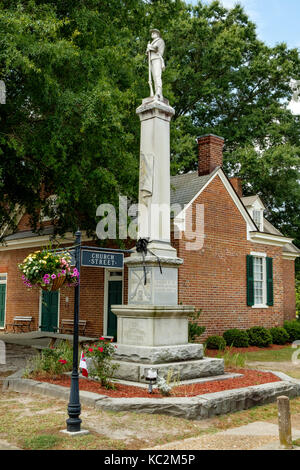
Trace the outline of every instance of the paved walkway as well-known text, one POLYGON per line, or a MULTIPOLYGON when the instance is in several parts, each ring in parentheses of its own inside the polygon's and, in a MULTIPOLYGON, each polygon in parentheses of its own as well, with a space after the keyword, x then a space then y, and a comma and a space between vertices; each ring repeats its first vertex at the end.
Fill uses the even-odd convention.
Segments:
MULTIPOLYGON (((281 450, 278 435, 278 427, 276 424, 265 422, 255 422, 247 425, 230 429, 211 435, 203 435, 202 437, 186 439, 182 441, 177 441, 161 446, 157 446, 151 449, 160 450, 281 450)), ((292 436, 293 440, 300 439, 300 429, 292 429, 292 436)), ((294 447, 294 450, 300 450, 300 447, 294 447)))
POLYGON ((6 441, 2 440, 0 440, 0 450, 23 450, 10 444, 6 441))
MULTIPOLYGON (((73 336, 69 335, 36 331, 32 332, 24 333, 0 333, 0 376, 7 375, 9 371, 14 372, 25 367, 31 357, 37 354, 39 350, 49 347, 51 340, 58 342, 62 340, 67 340, 72 344, 73 336)), ((94 338, 79 336, 79 342, 92 341, 96 339, 94 338)))

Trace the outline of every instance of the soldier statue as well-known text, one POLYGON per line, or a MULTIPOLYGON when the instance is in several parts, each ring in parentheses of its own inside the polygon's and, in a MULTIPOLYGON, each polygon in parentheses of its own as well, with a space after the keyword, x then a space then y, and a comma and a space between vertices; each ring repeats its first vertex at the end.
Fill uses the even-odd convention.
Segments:
POLYGON ((163 99, 162 90, 162 73, 165 69, 165 65, 163 57, 165 46, 165 41, 161 38, 160 31, 156 29, 151 29, 150 32, 151 32, 152 42, 149 42, 147 47, 146 54, 148 55, 149 71, 149 79, 150 93, 151 97, 155 96, 156 99, 161 100, 163 99), (155 90, 155 95, 154 95, 152 83, 152 78, 153 78, 155 90))

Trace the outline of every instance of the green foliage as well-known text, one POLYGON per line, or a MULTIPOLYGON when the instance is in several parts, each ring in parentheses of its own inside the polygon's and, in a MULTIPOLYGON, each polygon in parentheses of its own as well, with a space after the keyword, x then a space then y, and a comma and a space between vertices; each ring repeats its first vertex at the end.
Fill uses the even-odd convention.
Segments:
POLYGON ((27 367, 27 371, 25 372, 25 376, 35 376, 44 375, 52 377, 57 376, 61 374, 72 370, 73 358, 73 349, 71 345, 67 341, 63 341, 60 345, 55 348, 46 348, 44 349, 30 360, 27 367))
POLYGON ((172 124, 171 168, 173 174, 197 168, 195 136, 211 132, 225 137, 224 165, 229 174, 243 177, 245 193, 260 193, 266 205, 269 218, 287 235, 294 236, 299 244, 299 176, 300 120, 286 108, 291 96, 290 80, 300 77, 299 53, 282 43, 270 48, 257 38, 256 28, 239 4, 228 10, 216 1, 192 6, 180 0, 128 1, 20 0, 16 2, 2 0, 0 6, 0 78, 6 82, 7 103, 0 106, 0 175, 0 211, 1 229, 8 224, 14 229, 19 204, 30 214, 32 226, 37 227, 41 209, 55 221, 55 230, 59 233, 80 228, 93 235, 98 220, 95 215, 97 206, 103 202, 117 205, 120 192, 136 200, 138 187, 139 123, 135 110, 143 98, 148 96, 146 46, 149 39, 149 28, 154 26, 160 29, 166 42, 166 70, 164 74, 164 93, 176 111, 172 124), (47 198, 50 193, 57 194, 58 210, 54 212, 47 198))
POLYGON ((219 352, 217 356, 218 357, 223 359, 224 361, 225 368, 229 369, 230 368, 245 368, 246 358, 245 354, 236 353, 232 353, 232 350, 230 346, 226 351, 225 353, 223 352, 219 352))
POLYGON ((223 337, 215 335, 211 336, 206 339, 206 347, 207 349, 211 349, 224 350, 226 346, 226 343, 223 337))
POLYGON ((188 324, 188 334, 189 342, 195 342, 199 336, 200 337, 205 331, 207 329, 203 326, 198 325, 198 323, 202 310, 200 309, 199 311, 195 312, 190 316, 188 324))
POLYGON ((247 332, 249 339, 249 344, 252 346, 263 347, 267 347, 271 345, 272 343, 272 338, 271 334, 266 328, 257 326, 251 328, 247 330, 247 332))
POLYGON ((272 338, 272 343, 274 344, 283 345, 289 342, 289 336, 287 332, 284 328, 280 327, 274 327, 269 330, 271 334, 272 338))
POLYGON ((101 385, 108 389, 114 389, 114 386, 110 380, 114 372, 119 366, 111 363, 115 351, 115 347, 109 342, 104 340, 104 338, 100 338, 98 342, 91 346, 86 346, 84 352, 85 356, 92 359, 91 363, 88 367, 88 372, 89 376, 99 381, 101 385))
POLYGON ((24 440, 24 445, 25 449, 36 450, 44 450, 51 449, 55 446, 60 442, 60 440, 57 436, 53 435, 46 434, 42 435, 38 435, 32 438, 24 440))
POLYGON ((249 345, 249 338, 247 332, 244 330, 235 329, 231 329, 226 331, 222 334, 228 346, 239 347, 248 347, 249 345))
POLYGON ((300 340, 300 322, 298 322, 295 320, 291 321, 285 321, 284 324, 284 328, 287 332, 289 337, 289 341, 292 342, 298 340, 300 340))

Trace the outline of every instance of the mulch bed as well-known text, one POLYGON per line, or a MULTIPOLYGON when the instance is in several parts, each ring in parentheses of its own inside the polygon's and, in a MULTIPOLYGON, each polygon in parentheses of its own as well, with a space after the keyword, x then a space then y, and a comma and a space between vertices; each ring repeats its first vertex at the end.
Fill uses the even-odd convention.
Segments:
MULTIPOLYGON (((226 371, 228 372, 244 374, 242 377, 217 381, 202 383, 177 386, 172 389, 172 396, 181 397, 191 397, 204 394, 211 393, 257 385, 281 381, 278 377, 271 373, 245 369, 233 369, 226 371)), ((106 395, 113 398, 133 398, 137 397, 152 398, 161 398, 163 397, 157 389, 154 389, 152 394, 149 394, 147 389, 139 387, 120 384, 118 383, 115 384, 115 390, 107 390, 98 383, 89 379, 79 379, 79 388, 83 390, 106 395)), ((70 377, 65 375, 57 378, 52 378, 37 376, 33 377, 36 380, 67 387, 70 387, 70 377)))
MULTIPOLYGON (((259 351, 265 351, 278 350, 292 346, 290 345, 292 344, 278 345, 273 344, 266 348, 262 348, 255 346, 250 346, 246 348, 227 347, 226 346, 225 351, 221 351, 221 353, 228 351, 231 351, 233 355, 234 354, 239 353, 243 353, 259 351)), ((205 356, 212 357, 214 357, 220 354, 220 350, 216 350, 206 349, 205 354, 205 356)))

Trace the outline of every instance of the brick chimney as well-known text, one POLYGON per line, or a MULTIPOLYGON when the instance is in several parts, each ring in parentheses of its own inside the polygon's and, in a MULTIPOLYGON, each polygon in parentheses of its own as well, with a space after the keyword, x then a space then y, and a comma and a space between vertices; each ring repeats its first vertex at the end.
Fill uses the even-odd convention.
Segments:
POLYGON ((236 192, 240 198, 243 196, 242 187, 242 183, 241 178, 237 177, 228 178, 230 179, 230 182, 234 188, 236 192))
POLYGON ((210 174, 215 168, 219 166, 221 167, 223 163, 223 156, 224 138, 211 134, 207 134, 197 138, 198 146, 198 172, 199 176, 204 175, 210 174))

